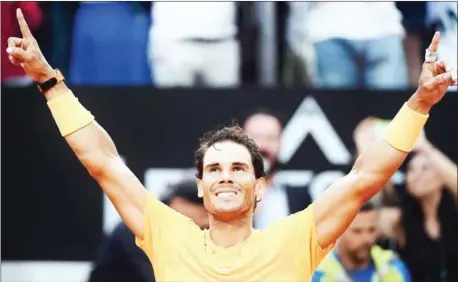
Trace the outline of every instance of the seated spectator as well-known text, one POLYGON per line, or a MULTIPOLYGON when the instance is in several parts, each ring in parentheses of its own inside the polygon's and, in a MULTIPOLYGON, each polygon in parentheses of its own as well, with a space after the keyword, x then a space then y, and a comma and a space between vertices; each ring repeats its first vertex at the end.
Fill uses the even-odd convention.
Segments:
POLYGON ((149 38, 148 56, 155 85, 159 87, 187 87, 199 85, 214 87, 236 87, 240 81, 240 57, 239 42, 237 38, 236 9, 236 3, 230 2, 155 2, 152 8, 152 21, 149 38))
POLYGON ((139 2, 82 2, 79 6, 75 15, 73 45, 71 54, 69 80, 72 85, 146 85, 151 84, 151 80, 148 66, 146 52, 149 22, 148 10, 139 2))
MULTIPOLYGON (((101 246, 93 269, 90 275, 89 282, 155 282, 153 268, 145 253, 135 245, 135 236, 122 221, 109 236, 104 241, 101 246)), ((197 196, 197 188, 195 179, 183 181, 170 187, 163 199, 163 202, 172 208, 195 221, 201 228, 208 228, 208 215, 206 209, 204 208, 202 199, 197 196)))
POLYGON ((416 146, 416 151, 407 162, 406 181, 406 189, 402 196, 399 208, 387 208, 383 210, 382 223, 384 233, 389 236, 396 237, 400 254, 410 269, 413 281, 418 282, 428 282, 432 281, 447 282, 458 281, 457 269, 458 261, 458 252, 456 246, 458 235, 457 194, 457 167, 452 161, 436 148, 429 143, 424 137, 416 146))
POLYGON ((312 278, 312 282, 318 282, 322 281, 333 282, 347 281, 362 282, 378 281, 391 282, 404 282, 411 281, 409 272, 400 258, 392 250, 385 250, 376 245, 376 240, 379 234, 377 224, 378 222, 379 212, 371 202, 367 202, 362 208, 346 231, 339 239, 337 243, 336 248, 325 257, 315 272, 312 278))
POLYGON ((402 23, 402 15, 397 9, 394 2, 303 2, 308 8, 303 10, 304 26, 308 41, 313 44, 314 54, 314 83, 317 87, 332 88, 402 89, 408 87, 408 77, 403 40, 405 32, 402 23))

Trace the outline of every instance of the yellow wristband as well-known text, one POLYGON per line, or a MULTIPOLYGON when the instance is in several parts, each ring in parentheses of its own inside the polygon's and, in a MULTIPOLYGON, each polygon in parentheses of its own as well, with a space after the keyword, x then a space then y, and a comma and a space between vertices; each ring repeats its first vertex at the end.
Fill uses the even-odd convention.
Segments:
POLYGON ((384 134, 384 138, 390 145, 399 150, 405 152, 410 152, 412 149, 418 137, 421 133, 426 122, 430 115, 425 115, 417 112, 408 107, 407 103, 404 103, 403 107, 400 110, 395 117, 390 123, 387 128, 384 134))
POLYGON ((50 100, 47 104, 62 136, 66 136, 74 132, 75 132, 91 123, 94 119, 94 117, 89 111, 85 109, 71 91, 69 92, 50 100))

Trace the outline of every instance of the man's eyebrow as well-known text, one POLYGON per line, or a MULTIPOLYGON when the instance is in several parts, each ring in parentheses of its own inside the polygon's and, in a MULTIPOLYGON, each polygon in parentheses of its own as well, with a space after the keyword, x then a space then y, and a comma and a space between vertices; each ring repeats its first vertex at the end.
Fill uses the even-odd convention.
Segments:
POLYGON ((208 164, 205 166, 206 168, 211 167, 219 166, 219 163, 215 163, 217 162, 208 164))
POLYGON ((241 162, 233 162, 232 165, 236 165, 241 166, 248 167, 248 164, 241 162))
MULTIPOLYGON (((243 162, 233 162, 232 165, 247 167, 249 166, 249 165, 243 162)), ((221 164, 217 162, 214 163, 211 163, 206 165, 205 168, 213 167, 218 166, 221 164)))

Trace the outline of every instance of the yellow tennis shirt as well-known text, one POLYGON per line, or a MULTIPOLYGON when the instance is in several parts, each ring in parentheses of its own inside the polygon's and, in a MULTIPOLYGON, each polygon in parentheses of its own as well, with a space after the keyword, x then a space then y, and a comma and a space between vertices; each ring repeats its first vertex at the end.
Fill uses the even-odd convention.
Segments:
POLYGON ((313 272, 327 253, 332 249, 332 245, 323 250, 317 243, 315 224, 313 213, 314 203, 302 211, 274 222, 267 229, 254 231, 244 242, 229 248, 223 248, 214 244, 210 238, 208 230, 202 230, 190 219, 182 215, 149 195, 147 201, 144 219, 144 239, 136 238, 137 245, 146 253, 154 268, 156 281, 161 282, 168 281, 172 282, 183 281, 189 282, 218 281, 248 281, 277 282, 310 281, 313 272))

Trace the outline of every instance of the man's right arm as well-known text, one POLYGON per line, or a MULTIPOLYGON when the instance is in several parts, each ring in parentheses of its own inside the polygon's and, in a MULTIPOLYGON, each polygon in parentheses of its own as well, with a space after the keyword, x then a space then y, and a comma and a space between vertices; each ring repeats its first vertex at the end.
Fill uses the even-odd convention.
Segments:
MULTIPOLYGON (((144 226, 143 222, 144 208, 146 201, 147 191, 139 180, 125 164, 120 157, 113 141, 107 133, 96 121, 92 121, 91 123, 75 132, 65 136, 65 139, 77 157, 92 177, 96 180, 115 207, 122 219, 134 234, 138 237, 143 238, 144 226)), ((45 93, 46 98, 49 102, 62 95, 66 95, 70 91, 63 81, 45 93)))
POLYGON ((62 81, 44 94, 48 100, 48 105, 60 131, 75 154, 91 175, 99 184, 111 201, 126 225, 135 235, 135 243, 143 250, 154 265, 160 268, 163 255, 167 252, 166 249, 174 239, 175 234, 190 234, 190 230, 196 230, 190 219, 175 211, 150 195, 137 178, 127 167, 121 159, 112 140, 102 127, 95 122, 93 117, 77 100, 62 81))
MULTIPOLYGON (((168 240, 169 236, 161 236, 174 222, 181 221, 182 216, 151 196, 133 173, 129 170, 121 159, 112 140, 102 127, 95 122, 93 117, 77 100, 62 80, 49 89, 44 89, 48 105, 60 131, 75 154, 91 175, 100 185, 115 207, 125 223, 136 236, 138 243, 145 246, 144 249, 151 258, 153 245, 161 246, 161 239, 168 240)), ((17 9, 16 14, 22 37, 8 37, 8 47, 6 51, 10 62, 16 66, 20 66, 33 81, 43 84, 52 78, 60 79, 57 73, 48 63, 44 57, 24 18, 21 10, 17 9)))

